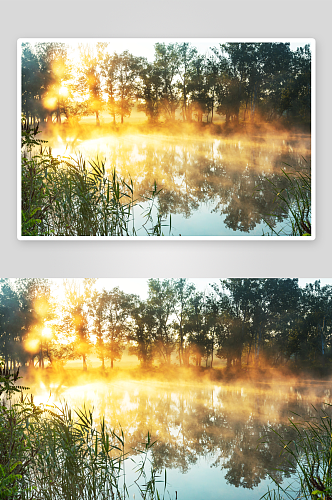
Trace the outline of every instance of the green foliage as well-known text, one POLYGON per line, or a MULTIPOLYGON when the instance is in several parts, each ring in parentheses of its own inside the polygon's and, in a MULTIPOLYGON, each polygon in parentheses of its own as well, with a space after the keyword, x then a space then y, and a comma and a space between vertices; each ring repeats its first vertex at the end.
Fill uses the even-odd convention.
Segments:
POLYGON ((9 476, 6 472, 3 466, 0 463, 0 499, 8 500, 10 498, 14 499, 19 498, 18 493, 18 483, 17 485, 18 480, 22 479, 22 475, 18 474, 14 474, 14 470, 22 463, 20 462, 16 462, 10 467, 9 472, 9 476))
POLYGON ((155 43, 154 61, 148 62, 145 58, 133 56, 127 49, 120 54, 112 53, 112 47, 104 42, 97 42, 94 46, 87 44, 78 46, 80 61, 74 73, 68 54, 68 46, 62 43, 45 42, 36 44, 34 49, 29 43, 22 44, 22 109, 29 123, 36 119, 61 122, 61 115, 65 115, 68 120, 78 121, 82 115, 96 114, 96 126, 100 125, 99 114, 106 104, 115 124, 117 116, 121 117, 121 124, 130 115, 134 102, 138 100, 138 109, 145 112, 148 120, 155 123, 162 115, 166 121, 174 121, 176 110, 180 110, 183 121, 203 121, 203 115, 212 123, 214 110, 226 117, 226 125, 231 121, 239 123, 240 111, 244 121, 254 121, 257 116, 270 121, 279 120, 289 123, 310 124, 311 98, 311 54, 309 45, 298 48, 296 52, 290 50, 290 44, 281 42, 258 42, 254 43, 230 42, 212 48, 213 55, 201 55, 191 43, 155 43), (67 90, 63 93, 58 91, 63 88, 67 90), (80 101, 75 97, 80 93, 80 101))
MULTIPOLYGON (((33 146, 40 145, 40 141, 34 138, 38 132, 36 129, 24 132, 23 142, 24 152, 22 156, 22 187, 21 191, 22 207, 22 227, 21 231, 23 236, 125 236, 136 235, 136 230, 134 226, 133 209, 137 202, 134 198, 134 189, 131 179, 129 183, 119 178, 114 169, 110 177, 106 173, 105 160, 97 159, 86 162, 81 155, 77 159, 69 158, 54 158, 50 152, 41 147, 39 154, 32 154, 33 146)), ((147 235, 158 236, 162 235, 163 218, 157 214, 157 224, 153 223, 152 210, 159 192, 155 184, 151 192, 151 196, 146 198, 150 205, 144 214, 147 219, 144 226, 147 235), (152 222, 151 230, 146 228, 147 222, 152 222)))
MULTIPOLYGON (((84 407, 73 411, 65 404, 60 408, 48 405, 42 406, 35 406, 31 395, 31 400, 22 394, 20 402, 9 406, 4 402, 0 407, 0 498, 9 500, 39 498, 45 500, 56 500, 60 498, 66 500, 96 500, 114 498, 119 500, 127 498, 128 492, 125 475, 125 462, 128 458, 128 451, 125 446, 125 437, 120 427, 120 433, 110 429, 102 418, 99 427, 95 424, 92 411, 84 407)), ((134 450, 139 456, 137 467, 138 476, 135 482, 142 497, 148 499, 160 498, 156 485, 158 476, 155 469, 151 467, 151 476, 146 474, 146 465, 149 461, 148 455, 152 445, 149 433, 147 441, 142 450, 134 450), (144 485, 140 479, 144 477, 144 485)), ((1 390, 8 399, 14 393, 25 388, 15 387, 19 372, 12 374, 3 370, 0 375, 1 390)))
MULTIPOLYGON (((296 170, 288 164, 285 164, 294 171, 287 172, 283 169, 280 170, 287 181, 287 186, 279 191, 277 187, 271 179, 266 179, 270 184, 275 195, 275 201, 278 205, 282 205, 287 211, 289 215, 286 226, 277 231, 267 219, 263 219, 270 229, 272 233, 266 235, 306 236, 311 236, 311 173, 304 168, 303 170, 296 170)), ((267 215, 278 218, 276 209, 276 213, 267 215)))
MULTIPOLYGON (((280 440, 280 445, 282 448, 283 463, 289 464, 293 469, 295 474, 294 478, 286 487, 276 483, 276 489, 268 491, 262 498, 269 500, 286 498, 293 499, 294 497, 305 500, 319 499, 330 500, 332 493, 332 478, 331 474, 332 458, 332 421, 329 409, 330 405, 326 405, 325 409, 318 410, 314 407, 316 414, 313 418, 307 419, 297 414, 294 416, 300 418, 299 422, 294 421, 294 417, 290 420, 290 426, 295 432, 295 439, 292 441, 285 440, 280 434, 276 433, 280 440)), ((277 469, 283 471, 282 465, 277 469)))
POLYGON ((19 493, 19 483, 26 469, 26 463, 24 460, 24 455, 27 449, 24 433, 24 422, 26 417, 31 414, 31 406, 28 404, 24 410, 16 404, 13 405, 9 404, 10 399, 15 393, 20 392, 25 388, 21 386, 16 386, 15 384, 19 377, 19 371, 11 373, 0 365, 0 396, 5 397, 0 403, 0 499, 13 499, 20 498, 19 493))
POLYGON ((12 364, 44 367, 44 362, 49 363, 54 370, 63 365, 70 359, 82 358, 84 370, 88 369, 88 357, 96 339, 96 353, 104 370, 105 360, 120 361, 125 348, 138 357, 143 366, 151 365, 155 360, 167 364, 176 363, 175 354, 180 365, 188 366, 193 362, 201 366, 203 359, 206 367, 213 366, 213 355, 227 360, 227 366, 241 368, 245 364, 258 367, 288 365, 291 369, 329 373, 332 360, 332 285, 321 286, 320 280, 301 288, 298 279, 282 278, 230 278, 212 284, 209 292, 204 293, 197 291, 194 285, 185 279, 149 279, 148 284, 148 297, 145 301, 134 295, 122 292, 119 288, 96 290, 95 279, 73 280, 64 280, 62 284, 65 299, 61 302, 52 292, 55 285, 49 280, 35 278, 18 280, 0 279, 0 355, 7 369, 12 364))

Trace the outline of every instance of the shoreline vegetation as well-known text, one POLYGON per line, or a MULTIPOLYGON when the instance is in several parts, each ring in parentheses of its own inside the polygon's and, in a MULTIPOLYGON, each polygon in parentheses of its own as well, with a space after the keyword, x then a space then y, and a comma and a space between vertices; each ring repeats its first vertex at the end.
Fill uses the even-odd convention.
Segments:
POLYGON ((7 369, 15 369, 19 366, 60 369, 73 360, 80 364, 83 371, 87 371, 90 357, 94 358, 102 370, 125 366, 130 358, 143 369, 156 365, 170 368, 174 365, 213 368, 220 359, 226 364, 226 368, 235 370, 270 367, 330 373, 332 361, 331 338, 330 334, 332 285, 321 286, 320 279, 301 287, 297 278, 239 278, 221 279, 211 284, 204 292, 197 290, 195 284, 186 279, 150 279, 145 282, 147 297, 143 300, 139 295, 124 292, 118 286, 111 288, 106 281, 91 278, 53 281, 49 279, 31 278, 27 279, 1 279, 0 284, 1 330, 0 356, 7 369))
MULTIPOLYGON (((293 471, 293 476, 287 485, 282 486, 270 475, 275 488, 269 488, 266 494, 262 496, 259 500, 291 500, 295 499, 312 500, 332 500, 332 478, 331 474, 332 462, 332 428, 331 405, 324 403, 323 408, 317 409, 313 406, 315 414, 311 417, 294 414, 289 419, 289 427, 295 434, 292 440, 285 439, 283 435, 275 431, 279 439, 281 451, 280 455, 283 459, 283 463, 289 465, 293 471)), ((276 470, 282 472, 286 472, 282 462, 276 470)))
MULTIPOLYGON (((46 142, 37 138, 38 126, 33 129, 22 125, 22 162, 21 183, 22 223, 21 232, 22 236, 135 236, 136 232, 133 211, 134 207, 143 202, 148 202, 149 206, 142 210, 145 221, 142 226, 148 236, 163 236, 162 228, 166 225, 161 216, 157 213, 157 222, 153 222, 152 211, 159 193, 155 182, 149 194, 139 201, 135 199, 134 188, 131 180, 127 181, 118 177, 115 168, 111 176, 107 175, 105 168, 105 162, 101 159, 87 161, 80 155, 75 159, 71 157, 53 157, 50 147, 47 151, 46 142), (36 147, 40 147, 39 154, 35 151, 36 147)), ((171 229, 171 219, 168 227, 171 229)))
MULTIPOLYGON (((107 425, 103 417, 97 426, 93 418, 93 412, 85 408, 72 409, 65 403, 60 407, 53 405, 34 405, 33 396, 23 395, 23 391, 29 388, 16 385, 19 375, 19 371, 12 373, 0 367, 0 438, 0 498, 4 500, 107 500, 111 499, 124 500, 129 497, 129 488, 135 486, 135 492, 144 499, 162 499, 157 488, 157 483, 161 482, 157 471, 150 462, 149 453, 153 445, 149 433, 139 449, 133 450, 138 459, 135 463, 135 479, 133 484, 128 484, 125 465, 129 460, 128 454, 125 450, 125 437, 121 429, 118 433, 107 425), (12 397, 17 393, 21 395, 19 400, 12 397)), ((164 491, 167 485, 165 476, 164 491)))
POLYGON ((274 42, 235 42, 220 44, 206 49, 202 55, 191 42, 171 43, 155 43, 150 47, 154 53, 152 61, 148 61, 143 53, 138 57, 129 50, 143 50, 135 40, 126 41, 128 48, 121 53, 115 52, 113 41, 82 43, 73 39, 71 43, 55 42, 21 43, 21 86, 22 111, 28 125, 36 126, 36 121, 61 124, 64 119, 76 124, 85 116, 94 116, 96 127, 100 126, 102 113, 106 110, 111 121, 122 125, 134 114, 143 115, 154 128, 161 119, 171 123, 177 120, 184 122, 213 123, 218 115, 224 117, 226 125, 237 125, 241 121, 251 123, 261 119, 266 122, 282 120, 288 123, 310 125, 311 113, 311 50, 310 43, 291 51, 290 43, 274 42))

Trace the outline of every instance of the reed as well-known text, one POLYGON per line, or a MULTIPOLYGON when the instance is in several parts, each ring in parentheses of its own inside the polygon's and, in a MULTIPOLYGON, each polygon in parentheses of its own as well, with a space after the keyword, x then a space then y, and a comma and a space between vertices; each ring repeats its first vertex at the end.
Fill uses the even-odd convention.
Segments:
MULTIPOLYGON (((271 223, 266 218, 262 218, 272 232, 264 234, 268 236, 274 235, 301 236, 311 236, 311 173, 304 168, 303 170, 297 170, 289 164, 283 163, 291 170, 281 169, 281 172, 287 182, 287 186, 279 191, 274 182, 270 179, 266 178, 270 185, 275 196, 275 201, 283 207, 288 213, 288 217, 284 226, 277 231, 271 223)), ((273 213, 268 215, 274 219, 278 217, 273 213)), ((304 157, 303 160, 307 163, 304 157)))
MULTIPOLYGON (((94 421, 93 412, 85 407, 73 411, 65 402, 61 408, 49 405, 38 406, 34 404, 33 397, 24 396, 21 392, 21 400, 15 403, 11 402, 11 394, 16 390, 11 373, 3 373, 0 377, 0 382, 5 399, 0 406, 0 448, 7 453, 1 453, 0 464, 0 498, 10 500, 126 500, 129 496, 130 486, 127 481, 125 464, 130 459, 125 449, 125 433, 112 431, 102 418, 98 426, 94 421)), ((151 465, 149 454, 153 444, 149 435, 142 449, 133 451, 137 454, 135 489, 143 499, 160 500, 160 494, 157 487, 158 479, 157 471, 151 465)))
MULTIPOLYGON (((315 499, 332 500, 332 478, 331 474, 332 446, 332 421, 330 413, 326 410, 332 405, 325 405, 327 409, 317 410, 314 406, 315 415, 310 418, 304 418, 299 415, 294 413, 295 417, 299 419, 296 423, 293 419, 289 420, 291 428, 295 431, 295 438, 291 441, 284 440, 282 436, 277 433, 279 438, 282 451, 283 463, 289 464, 294 471, 293 479, 285 486, 280 485, 272 478, 276 487, 268 492, 261 498, 266 500, 297 499, 311 500, 315 499)), ((282 466, 277 471, 285 472, 282 466)))
MULTIPOLYGON (((21 235, 26 236, 135 236, 137 232, 134 222, 133 209, 140 202, 134 198, 134 187, 132 181, 127 182, 118 176, 115 170, 109 175, 105 167, 105 160, 98 158, 87 162, 80 154, 77 158, 53 157, 51 149, 45 146, 45 142, 36 138, 38 130, 27 129, 22 132, 21 195, 22 211, 22 220, 21 235), (40 148, 38 153, 34 153, 36 146, 40 148)), ((162 228, 164 221, 161 216, 157 214, 157 223, 153 222, 152 209, 160 191, 155 184, 149 196, 142 200, 150 202, 150 208, 146 209, 146 222, 143 226, 146 235, 159 236, 163 235, 162 228), (151 228, 146 227, 147 221, 151 222, 151 228)))

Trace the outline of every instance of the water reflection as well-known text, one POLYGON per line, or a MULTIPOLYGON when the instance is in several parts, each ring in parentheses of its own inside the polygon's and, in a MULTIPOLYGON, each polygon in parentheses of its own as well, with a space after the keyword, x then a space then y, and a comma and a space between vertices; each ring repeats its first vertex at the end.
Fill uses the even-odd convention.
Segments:
MULTIPOLYGON (((176 383, 165 382, 120 380, 106 383, 98 382, 69 388, 63 385, 53 397, 57 400, 64 398, 74 406, 81 406, 84 401, 88 407, 94 407, 96 424, 103 414, 111 425, 118 428, 120 423, 126 437, 127 451, 137 448, 145 441, 148 431, 156 442, 152 452, 153 464, 161 471, 166 468, 190 475, 191 481, 195 482, 195 474, 203 458, 214 471, 214 481, 224 480, 229 485, 242 488, 241 498, 245 498, 244 490, 254 489, 271 474, 277 479, 282 480, 282 474, 274 470, 280 462, 280 442, 274 431, 280 432, 285 440, 292 440, 295 436, 288 424, 293 412, 305 416, 315 415, 312 404, 319 408, 323 402, 332 403, 328 385, 311 383, 294 385, 280 382, 273 384, 237 384, 233 385, 176 383)), ((36 400, 48 394, 49 387, 35 388, 36 400)), ((290 463, 284 465, 289 475, 294 471, 294 464, 290 463)))
POLYGON ((310 163, 310 135, 278 135, 260 137, 231 139, 210 137, 176 137, 138 134, 132 135, 128 134, 121 136, 109 135, 94 139, 79 141, 59 137, 51 142, 54 154, 64 154, 67 145, 66 154, 76 154, 79 150, 86 158, 105 157, 107 161, 107 167, 110 172, 115 168, 125 178, 132 177, 136 197, 140 199, 150 194, 154 180, 161 191, 159 198, 159 209, 164 218, 170 214, 176 222, 172 235, 235 235, 262 234, 261 225, 263 216, 274 226, 287 217, 287 212, 275 203, 275 195, 271 187, 271 180, 280 191, 286 187, 287 181, 281 174, 281 168, 289 169, 284 162, 296 168, 304 168, 305 163, 302 156, 310 163))

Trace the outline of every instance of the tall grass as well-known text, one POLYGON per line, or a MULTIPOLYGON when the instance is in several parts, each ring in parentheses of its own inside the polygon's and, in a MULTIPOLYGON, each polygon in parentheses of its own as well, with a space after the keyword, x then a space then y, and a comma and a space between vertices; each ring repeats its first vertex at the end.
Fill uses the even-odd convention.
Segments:
MULTIPOLYGON (((109 427, 102 418, 98 426, 94 420, 92 411, 85 408, 72 411, 66 403, 60 408, 53 406, 35 406, 32 397, 22 396, 19 402, 12 402, 10 397, 13 390, 13 382, 12 375, 3 372, 0 376, 0 383, 6 383, 10 390, 4 388, 5 398, 0 407, 0 446, 2 452, 0 456, 0 499, 14 500, 126 500, 132 490, 128 484, 125 465, 130 459, 125 447, 125 436, 121 430, 117 433, 109 427)), ((138 457, 136 464, 136 479, 133 484, 137 493, 144 499, 159 499, 160 495, 157 488, 158 478, 157 472, 149 461, 149 453, 153 444, 148 434, 147 440, 142 449, 134 451, 138 457)))
MULTIPOLYGON (((22 173, 21 184, 22 222, 21 235, 26 236, 133 236, 137 234, 134 222, 133 211, 138 202, 134 197, 134 189, 132 181, 127 182, 119 177, 114 169, 110 177, 105 169, 105 160, 97 159, 86 162, 81 154, 76 158, 53 158, 51 149, 45 146, 45 142, 37 139, 38 129, 25 128, 22 132, 22 145, 23 151, 21 165, 22 173), (38 153, 34 152, 36 147, 40 148, 38 153)), ((151 207, 146 210, 148 220, 151 224, 150 228, 146 228, 146 222, 143 226, 146 235, 161 236, 164 222, 158 214, 156 224, 152 218, 152 206, 160 193, 155 184, 149 196, 142 200, 150 202, 151 207)))
MULTIPOLYGON (((266 218, 262 218, 272 232, 265 235, 311 236, 311 173, 305 170, 297 170, 289 164, 283 163, 292 170, 290 171, 281 168, 281 172, 287 181, 287 185, 284 189, 279 190, 275 183, 268 178, 266 179, 270 184, 275 197, 275 201, 288 211, 288 217, 286 223, 281 229, 276 230, 270 222, 266 218)), ((276 217, 273 213, 268 216, 276 217)), ((307 161, 303 158, 305 162, 307 161)))
MULTIPOLYGON (((331 474, 332 460, 332 421, 330 413, 325 409, 317 410, 314 406, 315 416, 308 418, 304 418, 297 414, 294 414, 298 421, 290 420, 290 426, 295 432, 295 438, 291 441, 284 440, 282 436, 277 433, 280 441, 284 463, 289 464, 294 471, 293 478, 288 485, 284 487, 274 481, 276 488, 268 491, 262 498, 268 500, 295 499, 314 500, 312 499, 332 500, 332 478, 331 474)), ((278 470, 283 472, 282 466, 278 470)), ((326 407, 331 407, 331 405, 326 405, 326 407)))

